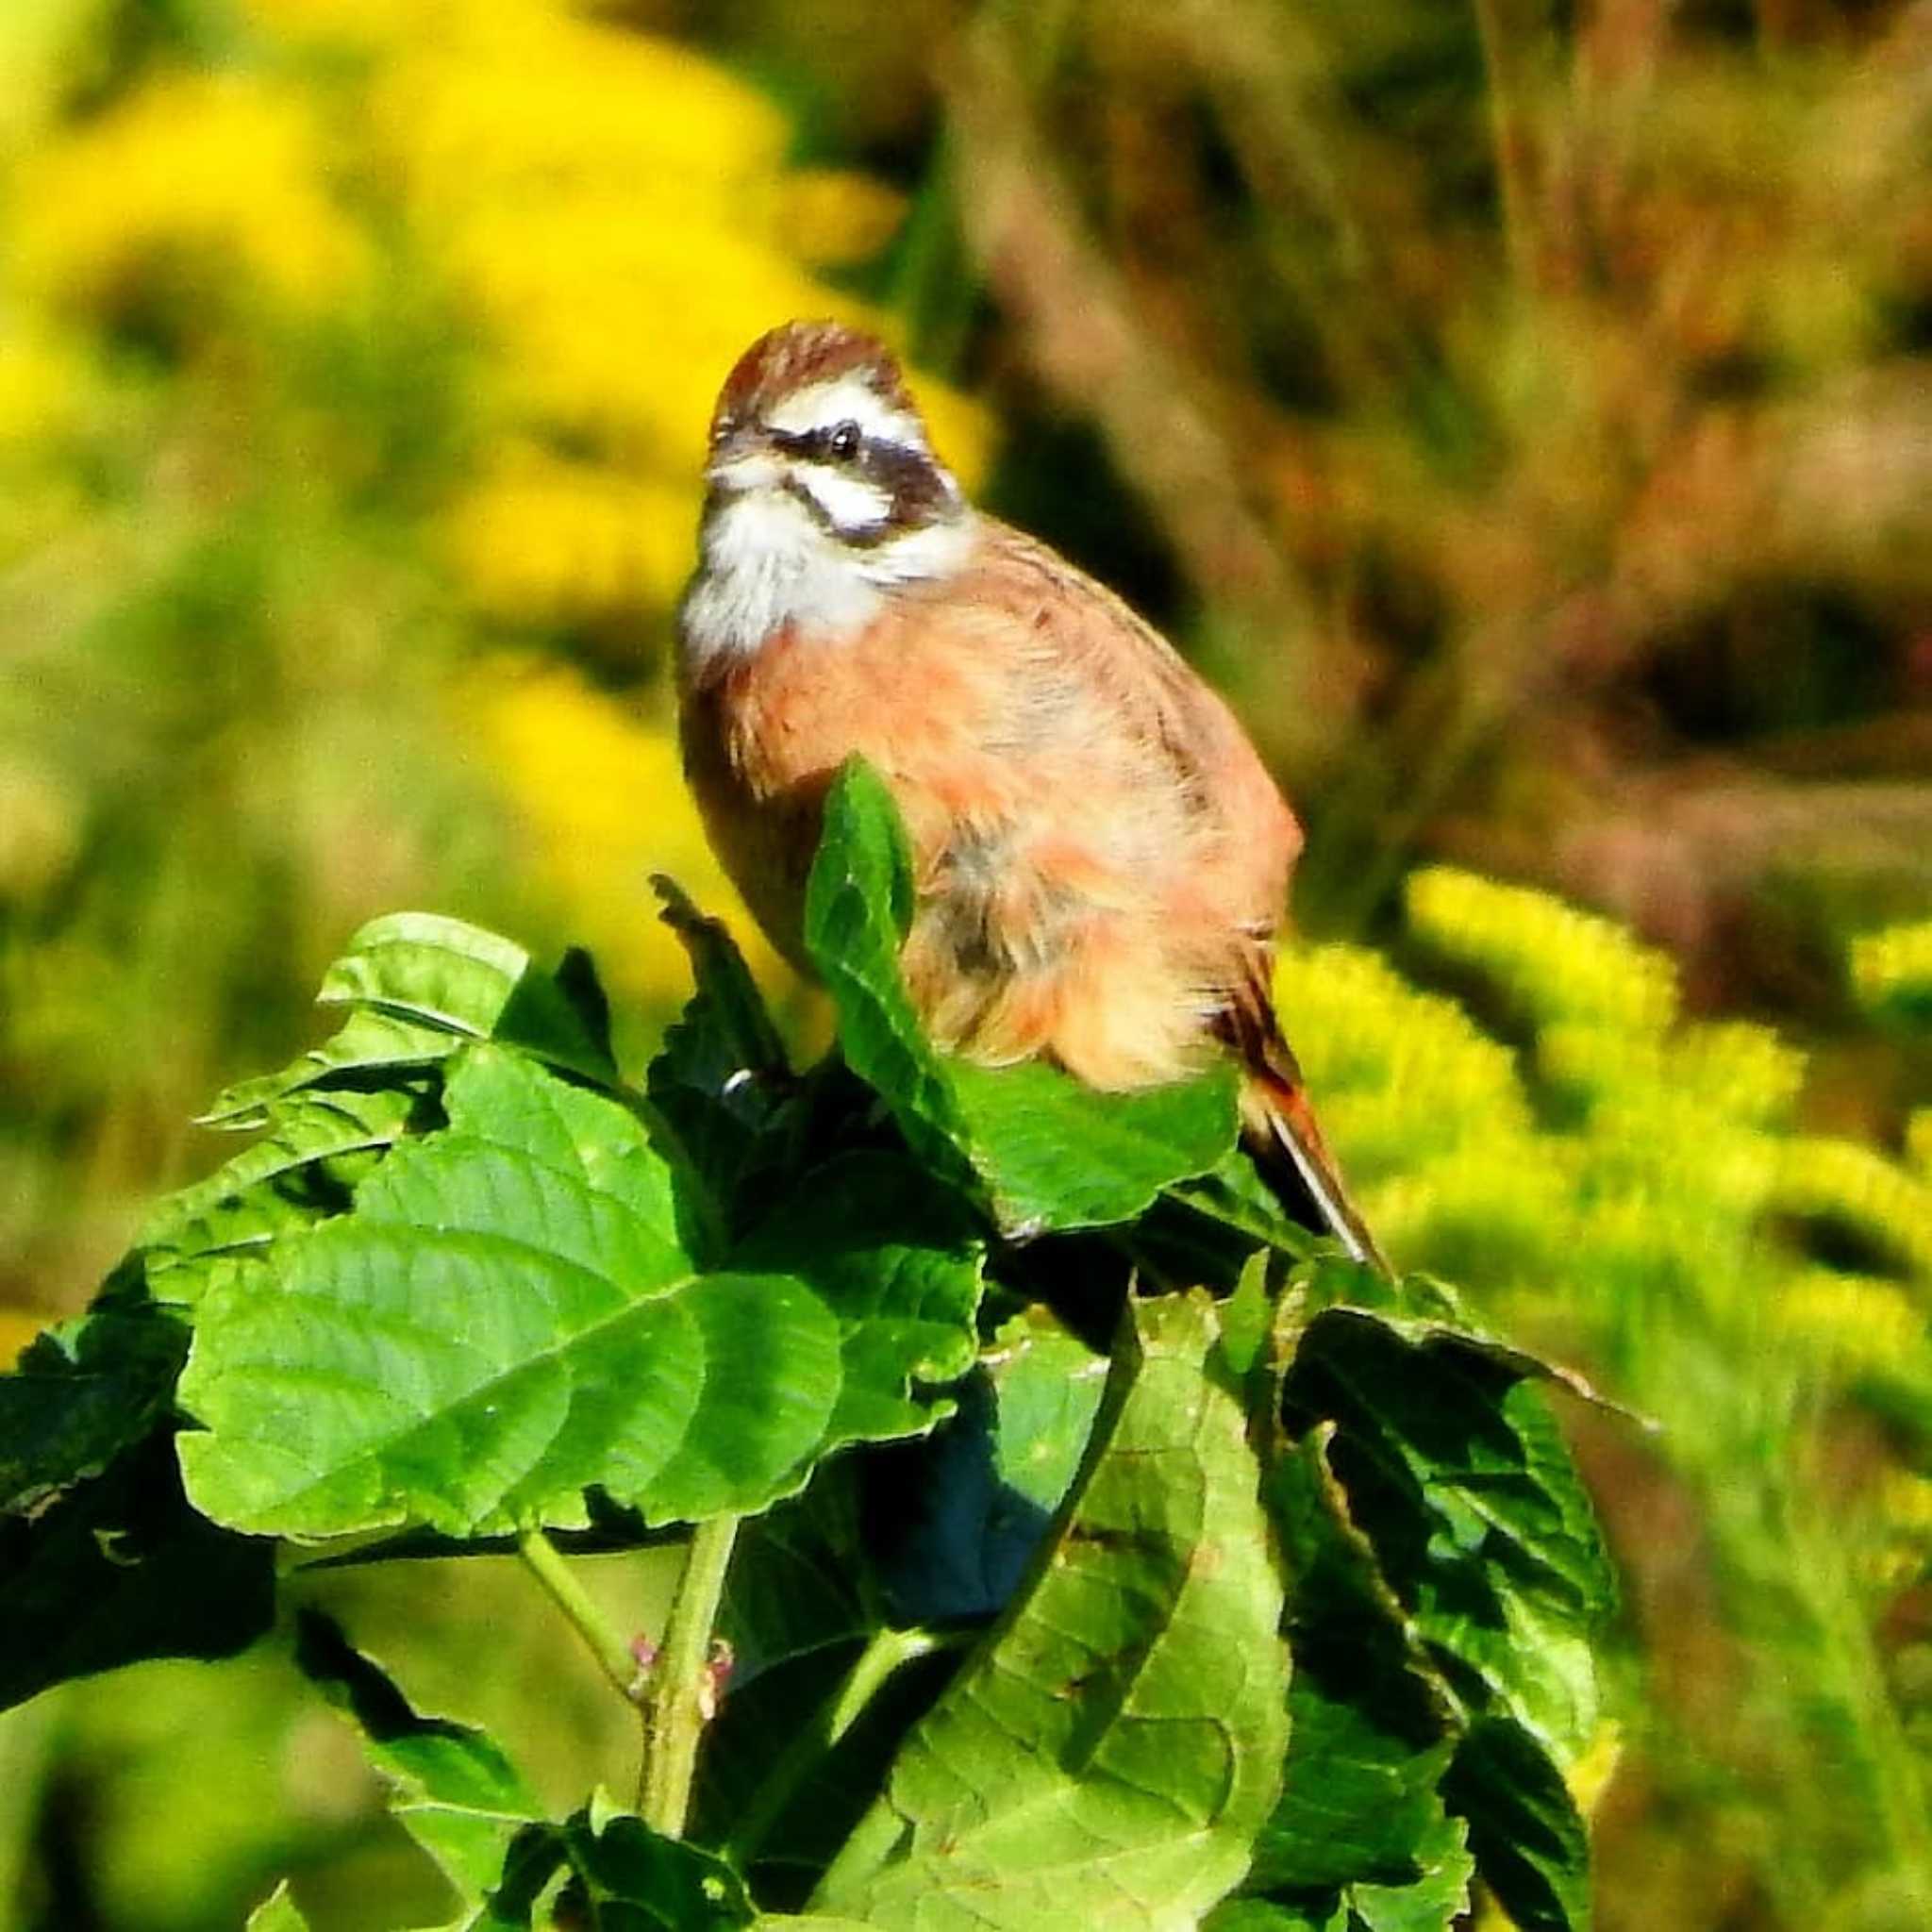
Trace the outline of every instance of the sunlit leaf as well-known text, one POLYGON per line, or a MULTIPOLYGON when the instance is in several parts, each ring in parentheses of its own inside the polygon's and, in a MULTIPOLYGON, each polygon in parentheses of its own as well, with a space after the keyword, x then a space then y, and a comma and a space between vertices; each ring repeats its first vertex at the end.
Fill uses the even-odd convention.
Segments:
POLYGON ((367 1008, 463 1037, 514 1046, 552 1064, 605 1081, 614 1074, 608 1039, 600 1030, 602 1012, 569 983, 541 970, 524 948, 500 936, 441 915, 408 911, 378 918, 361 928, 324 979, 319 1000, 367 1008))
POLYGON ((346 1188, 328 1191, 326 1174, 318 1182, 317 1168, 393 1146, 423 1109, 425 1096, 407 1088, 305 1091, 275 1102, 266 1133, 205 1179, 166 1198, 143 1224, 138 1237, 150 1292, 162 1301, 192 1303, 229 1273, 223 1262, 261 1257, 269 1243, 346 1205, 346 1188))
POLYGON ((449 1126, 399 1146, 358 1191, 355 1211, 323 1225, 276 1264, 273 1290, 221 1288, 204 1302, 180 1399, 206 1429, 182 1441, 183 1464, 197 1505, 227 1524, 312 1538, 414 1522, 456 1535, 586 1521, 581 1491, 592 1483, 658 1522, 760 1507, 801 1481, 814 1450, 829 1441, 929 1426, 934 1411, 904 1400, 909 1374, 958 1373, 976 1289, 976 1258, 967 1246, 910 1257, 860 1227, 840 1250, 798 1251, 811 1276, 760 1265, 704 1272, 683 1249, 674 1175, 630 1110, 493 1046, 472 1046, 454 1066, 444 1096, 449 1126))
POLYGON ((879 1805, 862 1821, 813 1902, 881 1926, 1162 1926, 1187 1923, 1232 1887, 1247 1864, 1249 1842, 1274 1801, 1285 1732, 1286 1652, 1276 1631, 1282 1603, 1241 1406, 1212 1366, 1215 1317, 1204 1297, 1138 1304, 1095 1433, 1096 1447, 1050 1546, 1009 1616, 906 1740, 879 1805))
POLYGON ((805 944, 832 996, 839 1018, 841 1046, 849 1066, 885 1099, 912 1150, 937 1173, 967 1182, 959 1150, 967 1132, 950 1084, 919 1022, 900 974, 897 959, 913 910, 911 861, 903 825, 882 779, 856 758, 841 770, 825 801, 821 842, 809 876, 805 913, 805 944))
POLYGON ((308 1923, 296 1906, 286 1883, 277 1886, 275 1892, 252 1912, 246 1924, 245 1932, 309 1932, 308 1923))

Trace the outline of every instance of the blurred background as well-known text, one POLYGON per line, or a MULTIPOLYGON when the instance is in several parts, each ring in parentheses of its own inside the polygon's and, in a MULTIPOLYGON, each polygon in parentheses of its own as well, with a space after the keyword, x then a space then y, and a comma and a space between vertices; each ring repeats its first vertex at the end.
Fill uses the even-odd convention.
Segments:
MULTIPOLYGON (((1662 1425, 1569 1417, 1628 1582, 1595 1790, 1605 1928, 1923 1928, 1932 1914, 1932 5, 1885 0, 11 0, 0 8, 0 1351, 83 1303, 153 1198, 226 1151, 190 1121, 225 1080, 282 1063, 321 1030, 307 1004, 328 959, 366 916, 422 906, 598 955, 635 1070, 684 987, 643 881, 657 868, 730 910, 679 783, 666 693, 671 611, 691 558, 706 415, 736 353, 778 320, 830 313, 874 325, 911 358, 939 446, 979 498, 1083 560, 1160 622, 1239 705, 1308 825, 1283 1003, 1337 1139, 1386 1242, 1662 1425)), ((144 1666, 0 1717, 0 1929, 170 1932, 230 1929, 284 1869, 319 1927, 363 1932, 434 1917, 438 1884, 385 1823, 353 1745, 273 1648, 229 1666, 144 1666)), ((429 1707, 495 1722, 562 1803, 622 1769, 625 1742, 544 1609, 487 1566, 339 1585, 330 1600, 429 1707)), ((803 1040, 814 1012, 757 956, 803 1040)))

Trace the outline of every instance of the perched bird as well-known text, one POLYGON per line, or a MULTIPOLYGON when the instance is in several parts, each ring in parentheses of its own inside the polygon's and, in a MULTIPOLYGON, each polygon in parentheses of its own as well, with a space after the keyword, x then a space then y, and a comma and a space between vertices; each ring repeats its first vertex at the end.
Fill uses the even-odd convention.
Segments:
POLYGON ((1099 1090, 1133 1090, 1190 1074, 1223 1042, 1243 1062, 1243 1135, 1277 1193, 1362 1259, 1381 1260, 1327 1153, 1270 998, 1273 941, 1301 839, 1296 821, 1232 713, 1159 635, 1115 595, 1043 544, 974 508, 934 452, 895 361, 874 339, 833 322, 795 322, 770 331, 745 353, 724 384, 711 427, 700 562, 680 608, 680 725, 685 766, 715 850, 774 945, 803 969, 802 906, 826 788, 848 755, 862 754, 892 791, 913 844, 918 896, 902 964, 913 1002, 941 1047, 990 1065, 1042 1057, 1099 1090))

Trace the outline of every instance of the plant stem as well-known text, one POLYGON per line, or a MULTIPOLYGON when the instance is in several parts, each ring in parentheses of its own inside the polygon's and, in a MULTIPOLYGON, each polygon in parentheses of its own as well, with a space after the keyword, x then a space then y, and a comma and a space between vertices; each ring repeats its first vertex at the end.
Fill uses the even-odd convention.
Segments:
POLYGON ((732 1835, 728 1849, 741 1867, 748 1865, 772 1827, 815 1766, 840 1742, 889 1678, 908 1663, 940 1650, 963 1646, 974 1632, 937 1633, 917 1629, 879 1629, 859 1655, 815 1724, 795 1735, 759 1787, 732 1835))
POLYGON ((1533 188, 1530 181, 1525 134, 1505 68, 1511 43, 1510 25, 1502 18, 1502 0, 1472 0, 1488 78, 1489 108, 1506 250, 1519 293, 1525 290, 1534 264, 1530 258, 1533 188))
POLYGON ((635 1654, 574 1575, 566 1560, 541 1530, 533 1530, 518 1537, 518 1554, 581 1638, 600 1668, 629 1703, 637 1704, 641 1698, 641 1673, 635 1654))
POLYGON ((662 1646, 643 1690, 645 1746, 637 1807, 646 1824, 666 1837, 681 1837, 686 1822, 698 1744, 709 1711, 704 1678, 710 1666, 710 1644, 739 1524, 736 1516, 723 1516, 696 1525, 670 1609, 662 1646))

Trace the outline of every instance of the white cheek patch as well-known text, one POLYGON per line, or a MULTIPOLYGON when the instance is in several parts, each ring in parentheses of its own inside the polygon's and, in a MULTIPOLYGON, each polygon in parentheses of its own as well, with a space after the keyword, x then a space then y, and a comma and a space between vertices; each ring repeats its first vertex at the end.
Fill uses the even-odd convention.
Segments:
POLYGON ((826 382, 809 385, 783 400, 768 416, 769 426, 787 433, 803 434, 817 428, 829 428, 847 421, 856 423, 866 438, 876 438, 924 451, 927 444, 917 416, 908 409, 894 407, 879 396, 861 375, 855 372, 826 382))
POLYGON ((891 493, 877 484, 820 463, 801 462, 791 472, 793 480, 812 497, 836 529, 842 531, 861 531, 884 521, 891 510, 891 493))
POLYGON ((714 486, 732 494, 762 490, 782 480, 784 467, 773 453, 758 452, 710 466, 707 479, 714 486))
POLYGON ((860 568, 872 583, 882 586, 933 580, 950 576, 965 565, 978 538, 972 516, 963 514, 908 530, 861 554, 860 568))
POLYGON ((723 502, 708 518, 702 537, 703 567, 687 594, 679 621, 687 660, 700 666, 711 659, 752 653, 773 634, 791 625, 808 631, 858 626, 877 613, 878 586, 854 568, 846 545, 822 526, 808 508, 782 489, 771 488, 742 493, 723 502))

